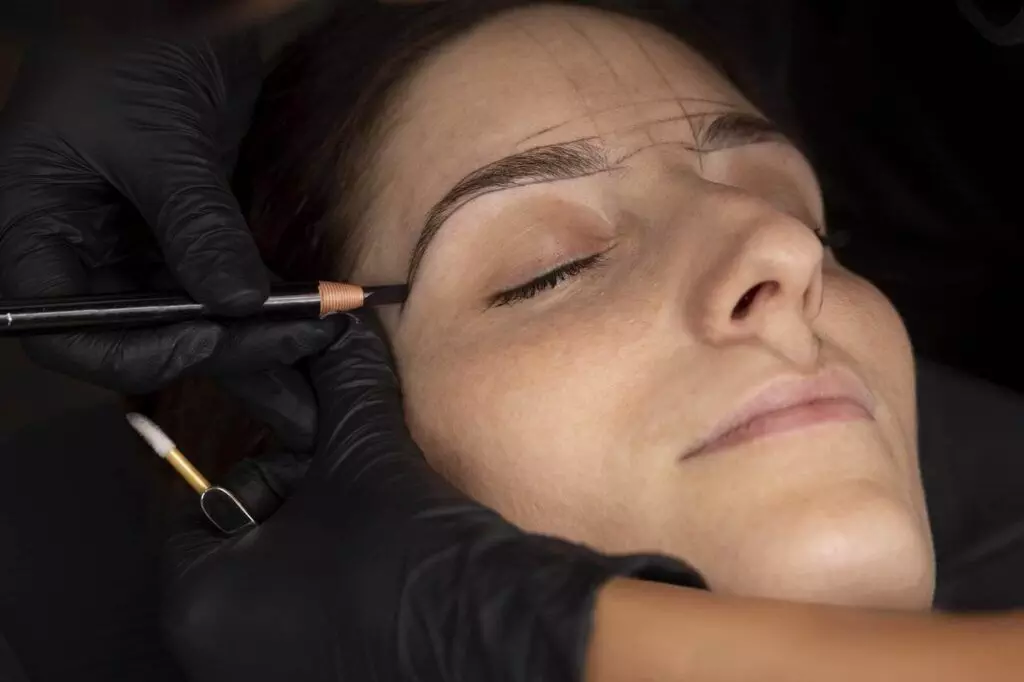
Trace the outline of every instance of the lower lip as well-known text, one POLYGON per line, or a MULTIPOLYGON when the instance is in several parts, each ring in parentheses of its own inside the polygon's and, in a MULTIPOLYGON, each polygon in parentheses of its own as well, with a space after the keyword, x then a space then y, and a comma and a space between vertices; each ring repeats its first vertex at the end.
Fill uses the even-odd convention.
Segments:
POLYGON ((705 454, 714 451, 732 447, 761 438, 824 423, 871 419, 870 413, 860 404, 852 400, 845 399, 825 399, 775 411, 759 416, 706 445, 693 454, 705 454))

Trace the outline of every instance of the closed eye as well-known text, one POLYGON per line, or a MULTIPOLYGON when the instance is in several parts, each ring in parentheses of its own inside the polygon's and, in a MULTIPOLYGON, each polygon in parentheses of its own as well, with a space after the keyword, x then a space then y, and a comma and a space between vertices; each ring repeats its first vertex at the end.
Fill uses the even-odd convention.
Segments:
POLYGON ((600 264, 604 260, 607 250, 560 266, 522 285, 497 293, 490 298, 489 307, 507 306, 532 298, 548 290, 554 289, 565 282, 600 264))

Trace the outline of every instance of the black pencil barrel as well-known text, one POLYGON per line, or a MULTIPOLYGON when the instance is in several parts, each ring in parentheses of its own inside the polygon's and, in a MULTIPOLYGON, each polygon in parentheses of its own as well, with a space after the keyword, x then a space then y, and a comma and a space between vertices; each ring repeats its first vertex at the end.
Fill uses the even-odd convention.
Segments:
MULTIPOLYGON (((132 326, 155 326, 200 319, 224 319, 185 295, 165 294, 128 294, 24 300, 0 300, 0 335, 11 335, 132 326)), ((318 282, 276 285, 272 287, 270 296, 255 318, 276 319, 312 318, 319 317, 320 301, 318 282)))

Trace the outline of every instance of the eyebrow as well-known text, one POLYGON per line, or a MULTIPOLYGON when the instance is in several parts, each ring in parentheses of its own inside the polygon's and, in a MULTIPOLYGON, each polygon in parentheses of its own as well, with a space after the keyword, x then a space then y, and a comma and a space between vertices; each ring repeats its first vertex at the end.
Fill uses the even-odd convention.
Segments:
MULTIPOLYGON (((652 146, 674 144, 669 142, 653 143, 612 162, 608 160, 605 149, 596 143, 596 137, 536 147, 503 158, 480 168, 466 176, 453 187, 430 209, 411 256, 407 281, 411 288, 425 253, 447 219, 458 210, 480 196, 509 189, 554 181, 580 178, 616 169, 626 159, 652 146)), ((733 111, 694 115, 688 118, 716 117, 704 130, 697 145, 683 143, 689 150, 705 153, 768 141, 788 141, 785 135, 771 122, 754 114, 733 111)))
POLYGON ((716 117, 708 127, 700 143, 700 151, 709 152, 769 141, 779 141, 791 144, 786 135, 772 122, 762 117, 743 112, 732 112, 716 117))

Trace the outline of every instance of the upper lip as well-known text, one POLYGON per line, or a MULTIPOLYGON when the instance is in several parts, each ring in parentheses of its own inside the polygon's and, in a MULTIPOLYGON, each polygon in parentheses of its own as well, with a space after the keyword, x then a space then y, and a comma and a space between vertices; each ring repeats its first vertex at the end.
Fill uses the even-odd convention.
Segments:
POLYGON ((825 369, 811 377, 786 376, 774 379, 761 386, 753 395, 715 424, 699 441, 696 446, 684 453, 684 458, 705 449, 730 432, 766 414, 823 400, 847 399, 856 403, 873 415, 874 398, 862 380, 850 370, 840 366, 825 369))

